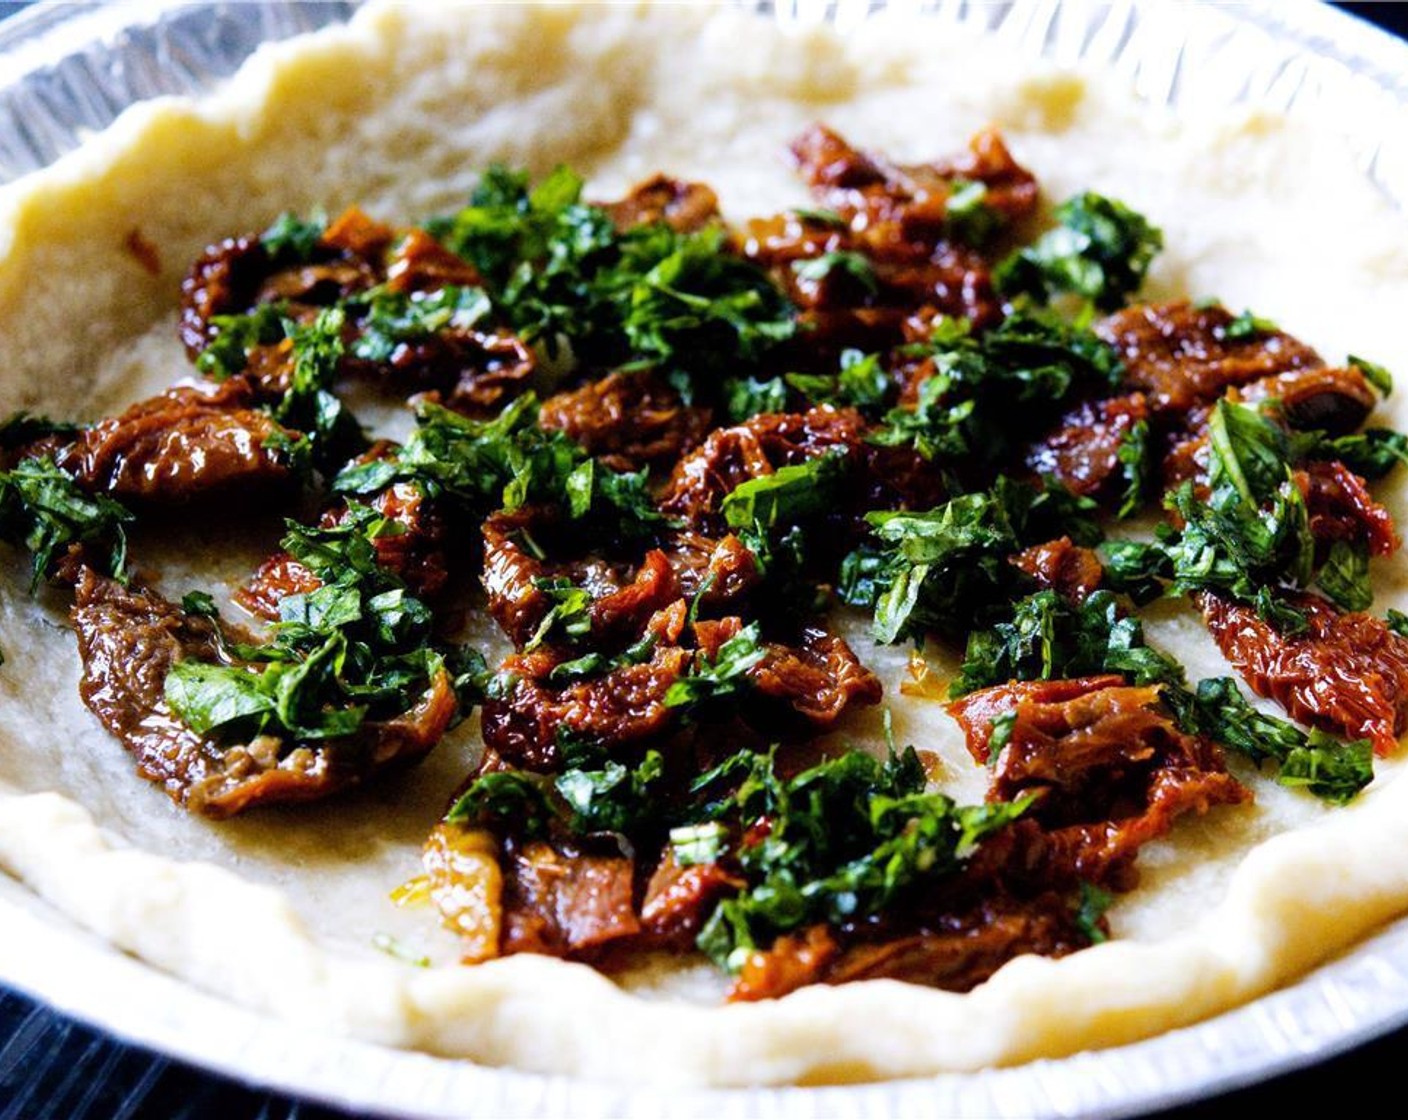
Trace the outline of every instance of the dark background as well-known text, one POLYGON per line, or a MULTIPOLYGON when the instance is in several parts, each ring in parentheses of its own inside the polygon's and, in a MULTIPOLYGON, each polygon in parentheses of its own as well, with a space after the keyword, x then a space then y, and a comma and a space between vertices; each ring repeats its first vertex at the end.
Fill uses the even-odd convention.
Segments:
MULTIPOLYGON (((344 1120, 344 1113, 247 1087, 134 1047, 126 1046, 57 1014, 16 993, 0 990, 0 1120, 267 1120, 344 1120)), ((1325 1063, 1202 1103, 1158 1114, 1157 1120, 1230 1120, 1248 1115, 1300 1115, 1313 1103, 1336 1098, 1367 1102, 1380 1087, 1389 1101, 1403 1100, 1397 1074, 1408 1057, 1407 1027, 1325 1063), (1353 1086, 1352 1099, 1342 1095, 1353 1086)), ((1335 6, 1408 39, 1408 3, 1344 3, 1335 6)), ((0 20, 28 5, 0 0, 0 20)), ((466 1102, 466 1115, 473 1114, 473 1102, 466 1102)))

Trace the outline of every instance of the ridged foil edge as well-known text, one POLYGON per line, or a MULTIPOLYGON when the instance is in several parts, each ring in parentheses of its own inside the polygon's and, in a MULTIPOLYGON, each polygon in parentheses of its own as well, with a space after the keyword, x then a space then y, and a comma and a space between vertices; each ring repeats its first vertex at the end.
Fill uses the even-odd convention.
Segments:
MULTIPOLYGON (((421 1117, 499 1116, 676 1118, 951 1117, 1110 1117, 1148 1111, 1239 1086, 1351 1047, 1408 1021, 1408 921, 1403 921, 1302 981, 1216 1018, 1133 1045, 1005 1069, 856 1086, 706 1091, 611 1085, 490 1068, 346 1040, 273 1021, 200 992, 121 954, 81 931, 9 880, 0 880, 0 977, 77 1017, 140 1043, 231 1076, 344 1106, 421 1117), (24 961, 54 954, 56 942, 71 965, 62 975, 26 976, 24 961)), ((1236 4, 1073 0, 897 0, 889 6, 949 24, 982 27, 1028 57, 1111 68, 1150 103, 1201 109, 1252 102, 1329 121, 1348 140, 1362 169, 1399 208, 1408 212, 1408 46, 1326 6, 1304 0, 1236 4)), ((350 18, 356 2, 68 3, 49 0, 0 26, 0 185, 52 163, 139 100, 164 94, 201 94, 223 83, 258 46, 350 18)), ((830 22, 845 30, 887 5, 876 0, 788 0, 755 5, 782 23, 830 22)))

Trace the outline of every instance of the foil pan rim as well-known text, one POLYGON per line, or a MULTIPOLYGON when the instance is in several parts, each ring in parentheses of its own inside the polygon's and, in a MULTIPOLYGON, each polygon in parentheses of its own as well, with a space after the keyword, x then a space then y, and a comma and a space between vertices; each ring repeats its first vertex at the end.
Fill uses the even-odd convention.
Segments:
MULTIPOLYGON (((629 1086, 485 1067, 308 1032, 202 993, 90 937, 10 879, 0 877, 0 978, 99 1028, 233 1077, 336 1105, 426 1117, 466 1115, 678 1117, 966 1116, 1120 1116, 1165 1107, 1238 1087, 1341 1052, 1408 1021, 1408 918, 1343 957, 1285 988, 1215 1018, 1138 1043, 1010 1068, 851 1086, 704 1090, 629 1086), (23 965, 42 951, 72 965, 61 973, 32 974, 23 965)), ((1155 103, 1258 101, 1291 112, 1320 112, 1353 102, 1364 111, 1339 115, 1362 169, 1403 209, 1408 211, 1408 129, 1384 129, 1385 114, 1408 125, 1408 43, 1312 0, 1273 2, 1030 0, 989 4, 970 0, 895 0, 894 7, 982 27, 1010 39, 1032 58, 1108 64, 1132 79, 1137 92, 1155 103), (1243 84, 1206 89, 1186 78, 1235 51, 1255 52, 1258 66, 1243 84), (1141 35, 1175 7, 1205 35, 1141 54, 1141 35), (1106 57, 1091 57, 1091 44, 1102 44, 1106 57)), ((46 0, 0 24, 0 162, 0 185, 53 162, 140 99, 169 93, 200 94, 220 84, 259 44, 347 19, 356 2, 189 3, 185 0, 108 4, 46 0), (83 112, 63 114, 63 98, 87 98, 83 112), (213 32, 195 35, 190 21, 204 16, 213 32)), ((755 5, 782 22, 853 24, 885 6, 875 0, 785 0, 755 5)))

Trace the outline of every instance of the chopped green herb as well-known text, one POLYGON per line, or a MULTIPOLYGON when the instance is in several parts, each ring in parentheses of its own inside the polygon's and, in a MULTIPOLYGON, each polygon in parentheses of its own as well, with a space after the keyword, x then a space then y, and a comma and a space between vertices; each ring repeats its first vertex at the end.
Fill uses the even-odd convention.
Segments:
POLYGON ((589 592, 572 584, 570 580, 563 578, 552 579, 538 578, 533 581, 534 587, 545 594, 552 602, 552 607, 545 615, 534 633, 524 645, 524 651, 530 651, 538 647, 555 629, 569 639, 579 639, 590 633, 591 625, 590 608, 593 600, 589 592))
POLYGON ((1408 435, 1388 429, 1372 428, 1360 432, 1331 438, 1320 432, 1301 432, 1291 433, 1297 458, 1341 461, 1352 471, 1370 480, 1382 479, 1401 463, 1408 463, 1408 435))
POLYGON ((1306 733, 1287 721, 1252 708, 1231 678, 1217 678, 1200 681, 1194 694, 1178 688, 1164 692, 1188 732, 1202 734, 1247 756, 1256 764, 1270 759, 1280 763, 1278 781, 1285 785, 1305 788, 1308 792, 1338 805, 1348 802, 1373 779, 1373 754, 1369 739, 1341 742, 1317 730, 1306 733))
POLYGON ((1152 488, 1157 470, 1157 462, 1151 442, 1148 422, 1141 418, 1122 434, 1116 454, 1125 481, 1117 516, 1123 520, 1139 512, 1152 488))
POLYGON ((561 432, 547 431, 537 425, 538 401, 532 393, 514 399, 492 420, 474 420, 427 402, 419 407, 417 429, 395 455, 347 467, 333 480, 334 491, 353 496, 372 496, 398 481, 414 481, 430 496, 444 501, 468 517, 482 517, 496 509, 516 510, 526 504, 559 504, 575 520, 590 516, 612 534, 629 539, 642 539, 672 523, 655 509, 643 473, 619 473, 597 468, 584 451, 561 432))
POLYGON ((1391 374, 1384 366, 1350 354, 1347 359, 1350 366, 1358 370, 1364 375, 1365 379, 1385 397, 1391 394, 1393 386, 1393 379, 1391 374))
POLYGON ((725 409, 731 422, 740 423, 756 415, 767 413, 778 413, 787 411, 787 384, 780 375, 766 380, 760 380, 750 377, 729 379, 724 386, 725 409))
POLYGON ((998 464, 1027 443, 1050 417, 1079 394, 1115 387, 1123 369, 1115 353, 1089 330, 1065 324, 1049 314, 1016 312, 977 340, 969 335, 965 322, 940 321, 930 342, 905 348, 909 357, 932 359, 935 372, 920 384, 917 405, 892 409, 870 440, 884 446, 911 445, 927 458, 998 464))
POLYGON ((548 793, 552 784, 549 776, 531 772, 508 770, 490 772, 479 776, 455 802, 446 815, 446 820, 453 823, 488 824, 511 828, 516 835, 531 839, 543 835, 554 814, 553 804, 548 793))
POLYGON ((1032 245, 1017 251, 1003 261, 994 272, 994 282, 1006 296, 1026 294, 1044 303, 1056 294, 1069 293, 1083 298, 1105 311, 1118 309, 1140 288, 1152 259, 1163 246, 1162 232, 1123 203, 1088 192, 1064 202, 1055 212, 1058 227, 1044 234, 1032 245))
POLYGON ((1280 603, 1272 590, 1284 584, 1302 588, 1309 586, 1315 574, 1315 545, 1305 500, 1290 475, 1290 448, 1285 432, 1254 409, 1220 400, 1210 418, 1209 496, 1202 501, 1190 481, 1168 496, 1165 503, 1185 522, 1182 530, 1161 529, 1160 542, 1169 559, 1176 594, 1208 589, 1226 593, 1246 603, 1258 603, 1264 616, 1275 618, 1278 625, 1299 629, 1296 611, 1280 603))
POLYGON ((247 365, 249 351, 258 346, 273 345, 283 340, 291 329, 290 322, 284 318, 286 309, 282 302, 259 303, 246 314, 214 315, 209 322, 216 332, 196 361, 197 370, 209 377, 223 380, 244 370, 247 365))
POLYGON ((987 204, 987 186, 981 181, 958 178, 951 182, 951 191, 945 204, 945 223, 956 238, 966 244, 978 246, 987 242, 1002 223, 1001 215, 987 204))
POLYGON ((50 436, 68 436, 76 434, 79 430, 78 424, 55 421, 46 416, 32 414, 26 411, 17 411, 0 423, 0 450, 18 449, 50 436))
POLYGON ((195 590, 186 594, 182 599, 181 605, 184 612, 190 615, 201 617, 214 618, 218 617, 218 610, 212 595, 203 591, 195 590))
POLYGON ((1247 309, 1232 320, 1223 330, 1223 337, 1232 340, 1243 340, 1257 337, 1264 334, 1273 334, 1279 331, 1278 325, 1270 320, 1256 315, 1247 309))
POLYGON ((877 512, 866 516, 879 545, 864 546, 843 563, 838 592, 851 605, 875 608, 874 635, 880 642, 891 643, 907 636, 920 641, 930 630, 953 638, 967 633, 1004 608, 1023 578, 1008 558, 1024 547, 1067 534, 1079 543, 1093 543, 1101 534, 1092 517, 1094 503, 1053 486, 1040 490, 1000 477, 991 490, 960 496, 927 513, 877 512))
POLYGON ((825 253, 819 257, 794 261, 791 268, 799 281, 811 284, 820 284, 829 280, 834 276, 842 279, 847 283, 872 294, 878 292, 879 284, 870 261, 862 254, 854 251, 840 250, 825 253))
POLYGON ((1081 881, 1080 892, 1075 918, 1076 923, 1092 945, 1103 943, 1109 938, 1101 925, 1101 921, 1114 900, 1114 895, 1087 881, 1081 881))
POLYGON ((647 751, 635 766, 604 757, 595 749, 578 744, 579 749, 564 752, 568 764, 558 776, 516 771, 493 771, 477 778, 451 808, 446 819, 452 822, 499 826, 525 838, 542 837, 555 828, 577 838, 606 833, 638 835, 656 829, 661 811, 655 789, 663 773, 663 758, 657 751, 647 751))
MULTIPOLYGON (((311 527, 292 522, 280 546, 324 582, 316 590, 284 596, 271 642, 259 645, 225 644, 229 665, 186 660, 174 663, 165 680, 165 696, 175 715, 198 733, 230 743, 269 733, 294 742, 342 739, 355 734, 368 718, 389 718, 410 709, 436 676, 448 670, 447 659, 455 662, 454 680, 462 711, 478 698, 483 675, 482 659, 468 651, 440 652, 431 641, 431 615, 426 605, 407 593, 396 575, 379 564, 373 541, 400 528, 369 507, 350 502, 347 515, 336 525, 311 527)), ((187 600, 199 615, 213 617, 213 602, 198 593, 187 600)))
POLYGON ((81 547, 84 562, 122 580, 126 580, 126 526, 133 516, 124 506, 106 495, 87 493, 48 456, 21 460, 11 471, 0 471, 0 539, 27 549, 32 555, 31 593, 49 576, 72 547, 81 547))
POLYGON ((670 830, 669 840, 676 862, 682 867, 718 862, 723 853, 728 834, 726 826, 716 820, 699 824, 679 826, 670 830))
POLYGON ((260 237, 260 242, 272 261, 280 265, 294 265, 312 260, 327 226, 326 212, 317 209, 307 220, 291 212, 283 212, 260 237))
POLYGON ((786 932, 820 921, 841 924, 879 913, 902 894, 956 872, 984 840, 1020 816, 1031 800, 959 808, 942 793, 924 791, 924 773, 912 748, 886 762, 855 749, 787 779, 777 774, 774 753, 743 751, 694 783, 696 791, 707 791, 727 780, 736 784, 708 807, 708 816, 741 837, 755 822, 766 821, 765 836, 739 846, 734 854, 747 885, 741 893, 720 903, 699 933, 698 946, 719 965, 736 972, 751 953, 786 932))
POLYGON ((726 496, 721 507, 726 522, 735 529, 759 524, 768 527, 781 523, 790 523, 810 515, 827 512, 834 507, 837 491, 846 474, 847 459, 843 451, 826 453, 798 464, 783 467, 771 474, 758 476, 742 483, 726 496))
POLYGON ((791 212, 799 218, 806 222, 831 228, 843 229, 848 228, 848 223, 840 214, 833 210, 822 208, 793 207, 791 212))
POLYGON ((273 713, 277 703, 272 689, 264 689, 262 678, 257 674, 227 666, 194 661, 182 661, 173 666, 168 676, 165 689, 167 702, 182 721, 200 736, 237 722, 273 713))
POLYGON ((487 317, 492 309, 488 296, 479 288, 447 285, 434 291, 409 293, 377 289, 357 299, 353 306, 364 306, 366 311, 359 324, 359 334, 350 351, 355 357, 372 362, 389 362, 400 345, 425 340, 448 328, 466 332, 487 317))
POLYGON ((663 772, 663 758, 657 751, 646 751, 641 763, 631 768, 610 759, 598 770, 568 769, 555 780, 555 788, 572 815, 568 827, 576 836, 605 832, 623 833, 637 832, 658 816, 659 807, 652 788, 663 772))
POLYGON ((274 419, 308 435, 321 466, 340 463, 365 446, 366 440, 355 418, 330 389, 340 369, 345 348, 343 337, 347 313, 340 306, 322 310, 310 325, 292 327, 294 366, 289 388, 273 412, 274 419))
POLYGON ((1015 602, 1009 617, 988 629, 971 632, 960 673, 950 686, 950 695, 956 698, 976 690, 1012 680, 1065 679, 1110 672, 1124 673, 1136 684, 1164 683, 1179 684, 1184 680, 1182 668, 1173 659, 1146 645, 1139 619, 1125 613, 1109 591, 1095 591, 1080 605, 1073 605, 1052 590, 1043 590, 1015 602))
POLYGON ((722 644, 712 659, 702 653, 696 654, 687 674, 673 682, 667 690, 664 700, 665 706, 693 708, 739 694, 747 685, 747 673, 762 661, 768 651, 761 645, 758 624, 754 623, 741 630, 722 644))
POLYGON ((1316 574, 1316 584, 1332 602, 1345 611, 1365 611, 1373 604, 1373 593, 1369 578, 1369 558, 1367 544, 1338 540, 1332 542, 1327 558, 1316 574))
POLYGON ((557 353, 560 340, 567 339, 577 361, 603 368, 640 360, 712 382, 744 373, 796 330, 791 306, 762 270, 729 251, 725 232, 716 226, 684 234, 658 223, 617 232, 605 210, 580 202, 582 179, 563 167, 531 190, 526 175, 495 167, 485 175, 467 208, 428 227, 447 247, 471 261, 485 278, 489 295, 514 329, 557 353))
POLYGON ((990 767, 995 766, 1002 752, 1010 741, 1016 722, 1016 710, 999 714, 991 719, 987 750, 986 761, 990 767))
POLYGON ((839 369, 837 375, 791 373, 786 376, 786 383, 813 404, 832 404, 855 407, 863 412, 872 413, 882 405, 890 390, 890 380, 881 365, 879 353, 867 355, 858 350, 848 349, 841 353, 839 369))

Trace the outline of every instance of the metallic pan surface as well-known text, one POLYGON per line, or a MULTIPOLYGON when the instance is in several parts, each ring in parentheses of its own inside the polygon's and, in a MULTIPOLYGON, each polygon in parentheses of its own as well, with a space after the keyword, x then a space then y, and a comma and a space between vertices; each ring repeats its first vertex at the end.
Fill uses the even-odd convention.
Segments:
MULTIPOLYGON (((312 1034, 205 995, 108 947, 65 920, 13 881, 0 875, 0 978, 115 1033, 228 1074, 351 1107, 409 1116, 714 1117, 1111 1116, 1141 1112, 1231 1088, 1334 1053, 1408 1021, 1408 918, 1294 985, 1204 1023, 1137 1044, 1009 1069, 851 1087, 713 1091, 646 1089, 516 1073, 312 1034), (26 967, 38 959, 64 967, 26 967)), ((1402 210, 1408 213, 1408 47, 1327 7, 1303 1, 1229 6, 1159 0, 1143 3, 922 1, 894 6, 920 9, 935 21, 981 26, 1027 57, 1104 67, 1124 76, 1149 103, 1203 108, 1249 101, 1329 120, 1346 137, 1366 175, 1402 210)), ((258 45, 348 18, 354 3, 43 3, 0 26, 0 184, 45 166, 106 125, 130 104, 153 95, 201 93, 223 82, 258 45)), ((844 28, 870 16, 873 0, 792 1, 766 7, 779 21, 830 21, 844 28)))

